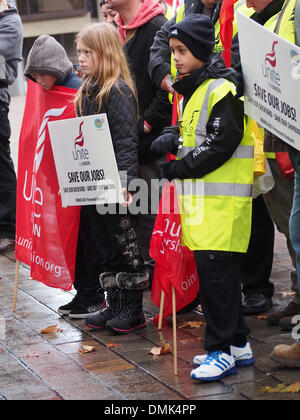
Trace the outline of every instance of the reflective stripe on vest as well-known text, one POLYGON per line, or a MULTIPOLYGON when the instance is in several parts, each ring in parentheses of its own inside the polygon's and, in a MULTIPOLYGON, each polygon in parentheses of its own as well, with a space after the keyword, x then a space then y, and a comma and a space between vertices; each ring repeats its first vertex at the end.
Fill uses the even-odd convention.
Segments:
MULTIPOLYGON (((249 135, 251 126, 245 124, 244 136, 234 155, 224 163, 221 167, 199 179, 188 179, 176 182, 179 204, 181 209, 182 231, 182 242, 192 250, 216 250, 232 252, 247 252, 251 231, 252 207, 253 173, 253 156, 254 152, 253 137, 249 135)), ((201 147, 206 135, 206 126, 213 107, 229 93, 235 94, 235 86, 226 79, 209 79, 199 87, 186 105, 183 115, 182 129, 183 147, 177 157, 178 160, 193 150, 197 153, 197 148, 201 147)))
POLYGON ((185 180, 182 182, 177 182, 177 194, 184 196, 190 195, 205 196, 244 197, 252 197, 253 188, 253 184, 246 184, 216 183, 206 183, 201 180, 195 181, 189 180, 185 180))

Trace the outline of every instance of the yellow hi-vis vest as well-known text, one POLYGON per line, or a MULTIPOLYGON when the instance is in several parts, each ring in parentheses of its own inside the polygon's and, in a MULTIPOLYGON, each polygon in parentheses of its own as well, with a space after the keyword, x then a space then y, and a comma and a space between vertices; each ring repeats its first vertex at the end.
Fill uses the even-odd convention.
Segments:
POLYGON ((292 43, 295 44, 296 41, 295 36, 295 9, 297 1, 295 0, 286 0, 281 11, 266 22, 265 27, 274 32, 276 28, 277 23, 279 24, 279 28, 277 32, 279 36, 280 36, 292 43))
POLYGON ((166 9, 165 16, 167 20, 171 20, 173 16, 173 11, 171 6, 166 3, 165 2, 166 9))
MULTIPOLYGON (((243 139, 232 157, 218 169, 208 174, 201 179, 191 179, 180 181, 176 181, 179 205, 181 210, 182 232, 182 242, 192 250, 213 250, 246 253, 248 248, 251 231, 252 209, 253 163, 253 139, 246 127, 243 139)), ((185 107, 182 119, 182 128, 183 148, 178 152, 177 159, 181 159, 193 150, 196 154, 198 149, 205 139, 207 122, 214 106, 231 91, 235 96, 235 86, 230 82, 224 79, 208 79, 195 92, 185 107)))

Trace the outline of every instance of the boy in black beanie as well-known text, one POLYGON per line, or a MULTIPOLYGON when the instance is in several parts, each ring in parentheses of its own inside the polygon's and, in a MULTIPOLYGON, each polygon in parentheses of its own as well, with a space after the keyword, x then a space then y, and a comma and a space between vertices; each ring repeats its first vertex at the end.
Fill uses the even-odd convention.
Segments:
POLYGON ((253 166, 253 141, 244 128, 244 112, 243 103, 235 97, 234 75, 233 70, 211 60, 215 39, 214 28, 210 19, 203 15, 190 15, 184 20, 170 28, 169 41, 177 69, 180 74, 173 87, 184 99, 178 104, 179 126, 167 128, 153 144, 153 151, 163 153, 170 152, 177 155, 177 160, 161 164, 162 176, 170 180, 177 179, 176 183, 181 214, 183 244, 194 251, 200 282, 200 300, 207 323, 205 338, 205 348, 208 352, 207 356, 196 356, 194 362, 198 367, 191 372, 192 379, 203 381, 213 381, 237 373, 236 366, 250 366, 254 364, 254 358, 246 336, 251 332, 245 322, 241 307, 241 289, 240 260, 241 254, 247 252, 251 229, 253 166))

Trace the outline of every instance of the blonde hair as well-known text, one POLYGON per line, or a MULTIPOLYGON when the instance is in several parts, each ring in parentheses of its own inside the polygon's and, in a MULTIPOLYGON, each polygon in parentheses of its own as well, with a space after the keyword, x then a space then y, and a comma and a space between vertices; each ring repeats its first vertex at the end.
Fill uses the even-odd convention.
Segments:
POLYGON ((114 26, 105 22, 90 25, 81 31, 76 37, 76 42, 80 41, 89 49, 96 54, 99 63, 95 68, 95 73, 84 78, 83 83, 76 96, 75 101, 75 105, 81 116, 82 114, 82 104, 84 94, 88 97, 91 86, 96 84, 99 88, 99 92, 97 96, 98 108, 98 113, 101 109, 104 99, 108 100, 113 84, 119 89, 119 78, 123 79, 130 89, 135 98, 137 99, 135 84, 131 76, 127 61, 121 45, 118 33, 114 26))

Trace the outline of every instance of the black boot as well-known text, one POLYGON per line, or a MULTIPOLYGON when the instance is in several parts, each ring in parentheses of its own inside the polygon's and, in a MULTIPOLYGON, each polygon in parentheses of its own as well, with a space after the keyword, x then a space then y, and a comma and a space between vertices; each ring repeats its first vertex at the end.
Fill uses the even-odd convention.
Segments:
POLYGON ((114 318, 107 322, 106 327, 115 333, 124 334, 129 333, 146 326, 146 323, 143 311, 143 291, 149 287, 149 275, 147 274, 118 273, 117 278, 117 282, 119 286, 124 286, 120 289, 122 304, 122 311, 114 318))
POLYGON ((121 292, 117 285, 115 280, 116 276, 116 273, 103 273, 100 277, 100 282, 102 286, 107 292, 107 307, 100 311, 95 314, 91 315, 86 318, 85 323, 90 329, 95 330, 104 330, 108 321, 118 316, 122 309, 121 302, 121 292))

